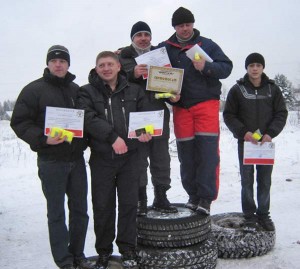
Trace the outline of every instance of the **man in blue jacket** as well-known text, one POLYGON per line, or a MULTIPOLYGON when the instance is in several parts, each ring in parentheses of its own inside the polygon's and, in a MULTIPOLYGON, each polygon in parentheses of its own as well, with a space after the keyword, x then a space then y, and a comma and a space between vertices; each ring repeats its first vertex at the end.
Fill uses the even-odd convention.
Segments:
POLYGON ((225 79, 230 75, 232 68, 232 63, 229 58, 225 55, 219 46, 210 39, 201 36, 199 31, 194 28, 194 15, 187 9, 180 7, 173 13, 172 20, 172 24, 176 32, 166 41, 159 44, 158 47, 166 46, 172 67, 184 69, 184 75, 180 101, 174 104, 173 111, 174 130, 177 141, 178 156, 180 163, 182 184, 189 197, 186 207, 195 210, 201 214, 209 215, 211 202, 217 198, 219 182, 219 102, 221 91, 221 86, 220 79, 225 79), (186 51, 195 45, 198 44, 213 60, 213 62, 207 62, 203 57, 198 60, 192 60, 186 56, 186 51))

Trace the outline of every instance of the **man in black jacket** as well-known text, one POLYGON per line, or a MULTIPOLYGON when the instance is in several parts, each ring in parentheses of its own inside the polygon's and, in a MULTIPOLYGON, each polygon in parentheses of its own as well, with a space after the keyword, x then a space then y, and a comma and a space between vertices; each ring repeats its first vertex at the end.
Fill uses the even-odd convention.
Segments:
POLYGON ((269 231, 274 231, 275 227, 273 222, 269 215, 272 165, 256 165, 257 179, 257 207, 253 196, 254 172, 254 165, 247 165, 243 164, 244 141, 256 144, 258 143, 256 136, 262 135, 260 140, 261 144, 269 142, 281 132, 285 125, 288 113, 286 107, 280 88, 263 73, 265 66, 265 61, 262 55, 258 53, 252 53, 246 58, 245 67, 248 73, 232 87, 228 94, 223 114, 225 123, 238 141, 238 151, 240 168, 242 191, 241 190, 242 208, 245 219, 246 229, 252 230, 258 228, 257 222, 265 229, 269 231))
POLYGON ((47 201, 47 212, 50 244, 53 257, 55 262, 59 268, 70 269, 80 268, 83 269, 89 269, 95 266, 85 258, 84 252, 84 247, 89 217, 87 213, 87 178, 85 162, 83 156, 83 152, 87 146, 86 138, 74 138, 70 144, 59 134, 53 137, 44 135, 45 125, 45 116, 47 107, 69 108, 74 109, 79 86, 73 82, 75 76, 68 72, 70 64, 70 58, 69 51, 65 47, 58 45, 54 45, 48 50, 46 62, 47 66, 44 71, 43 77, 28 84, 21 92, 17 100, 13 113, 11 121, 11 126, 19 138, 28 143, 33 151, 37 152, 38 160, 38 173, 41 180, 42 188, 44 194, 47 201), (65 222, 65 195, 68 195, 69 219, 69 230, 65 222))
MULTIPOLYGON (((147 170, 149 164, 148 157, 150 161, 150 166, 151 178, 154 189, 154 194, 153 209, 166 213, 176 213, 177 211, 176 207, 172 206, 166 196, 166 191, 171 188, 170 168, 169 141, 169 127, 170 113, 163 99, 155 99, 155 92, 144 91, 149 103, 149 110, 153 111, 158 110, 164 110, 164 114, 163 135, 155 137, 148 143, 144 143, 139 149, 140 161, 139 190, 139 197, 137 214, 141 216, 146 215, 147 211, 147 194, 146 189, 148 181, 147 170)), ((127 74, 130 81, 137 83, 142 86, 145 91, 146 89, 146 84, 147 80, 143 79, 143 75, 148 74, 148 69, 146 64, 141 64, 137 65, 135 58, 140 55, 148 52, 154 48, 151 44, 151 30, 147 23, 139 21, 132 26, 130 37, 132 41, 131 45, 123 48, 119 56, 123 69, 127 74)))
POLYGON ((107 269, 109 258, 113 251, 113 242, 115 238, 116 203, 116 192, 118 196, 118 218, 116 243, 122 256, 122 262, 123 268, 136 268, 137 264, 135 251, 136 243, 136 220, 138 193, 138 179, 137 166, 138 162, 137 151, 139 141, 146 142, 152 138, 149 134, 143 134, 137 139, 128 139, 129 113, 144 110, 144 93, 138 84, 130 84, 120 73, 121 66, 117 55, 109 51, 103 51, 96 57, 96 67, 91 70, 89 76, 89 84, 82 86, 79 92, 79 107, 85 110, 85 129, 89 136, 89 145, 91 149, 91 154, 89 162, 91 171, 93 211, 94 215, 94 228, 96 236, 95 248, 99 256, 96 265, 96 269, 107 269))

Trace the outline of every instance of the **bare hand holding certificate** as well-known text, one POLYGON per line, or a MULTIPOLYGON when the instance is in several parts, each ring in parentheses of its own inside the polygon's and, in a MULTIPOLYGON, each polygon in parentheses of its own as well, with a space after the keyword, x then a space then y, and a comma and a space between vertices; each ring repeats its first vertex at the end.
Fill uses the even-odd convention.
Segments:
POLYGON ((49 135, 51 128, 57 127, 74 133, 74 137, 78 137, 82 138, 83 136, 84 111, 85 110, 75 109, 66 108, 52 107, 48 107, 47 105, 46 110, 44 135, 49 135))
POLYGON ((147 83, 146 90, 152 91, 169 93, 174 94, 180 94, 182 85, 184 70, 185 69, 174 68, 162 67, 154 66, 150 66, 148 73, 148 78, 147 83))
POLYGON ((249 164, 250 165, 254 164, 263 165, 272 165, 274 164, 275 152, 275 143, 271 142, 266 142, 262 144, 259 142, 258 144, 254 144, 250 142, 244 142, 244 155, 243 164, 245 165, 249 164))
POLYGON ((130 112, 129 117, 129 123, 128 138, 137 138, 140 134, 145 133, 149 133, 153 136, 161 136, 163 131, 164 110, 161 110, 157 111, 135 112, 130 112))
MULTIPOLYGON (((148 52, 139 56, 135 58, 136 63, 139 64, 145 64, 149 67, 148 68, 151 66, 158 66, 171 67, 170 59, 169 59, 166 48, 164 47, 163 47, 148 52)), ((142 77, 145 79, 149 76, 146 75, 142 77)))

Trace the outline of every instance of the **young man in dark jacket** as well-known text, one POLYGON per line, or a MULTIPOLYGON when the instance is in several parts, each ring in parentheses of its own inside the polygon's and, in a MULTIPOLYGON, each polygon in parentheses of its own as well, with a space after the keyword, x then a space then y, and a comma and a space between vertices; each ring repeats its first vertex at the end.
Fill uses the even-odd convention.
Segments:
POLYGON ((51 249, 54 260, 59 268, 69 269, 76 268, 86 269, 93 268, 93 264, 85 258, 84 252, 84 247, 88 223, 87 206, 87 179, 85 163, 83 156, 83 152, 87 146, 86 138, 73 138, 71 143, 65 142, 65 137, 60 138, 60 134, 54 137, 44 135, 45 123, 45 113, 47 107, 74 108, 79 86, 73 82, 75 76, 68 72, 70 64, 70 57, 69 52, 65 47, 58 45, 54 45, 48 50, 46 63, 48 67, 44 71, 43 77, 25 86, 18 98, 13 113, 11 121, 11 126, 19 138, 28 143, 33 151, 37 152, 38 160, 38 173, 41 180, 43 192, 47 201, 47 212, 49 233, 51 249), (69 219, 69 230, 65 222, 65 195, 68 195, 69 219))
POLYGON ((225 79, 230 75, 232 68, 232 63, 229 58, 225 55, 219 46, 211 40, 200 35, 200 32, 194 28, 194 15, 187 9, 180 7, 173 13, 172 20, 172 24, 176 32, 166 41, 159 44, 158 47, 166 47, 171 63, 172 67, 184 69, 184 73, 180 101, 174 104, 173 111, 174 130, 176 137, 182 184, 189 197, 186 207, 195 210, 201 214, 209 215, 211 202, 217 198, 219 185, 219 102, 221 91, 221 84, 220 79, 225 79), (195 45, 197 44, 212 58, 213 62, 207 62, 203 56, 198 60, 192 60, 186 56, 186 51, 195 45))
POLYGON ((92 184, 92 197, 94 217, 94 226, 96 237, 95 247, 98 254, 97 269, 105 269, 108 265, 109 258, 113 251, 113 241, 115 237, 116 203, 116 191, 118 195, 118 218, 116 243, 122 256, 122 264, 124 268, 136 268, 137 264, 135 251, 136 243, 136 220, 138 196, 138 171, 137 166, 138 162, 137 151, 139 141, 146 142, 152 138, 149 134, 142 134, 138 139, 128 139, 129 113, 144 110, 144 92, 138 84, 131 84, 120 74, 121 66, 117 55, 109 51, 103 51, 96 57, 96 67, 89 73, 89 84, 82 86, 79 92, 79 107, 85 110, 85 129, 89 136, 89 145, 91 149, 90 164, 92 184))
MULTIPOLYGON (((154 194, 153 209, 166 213, 176 213, 177 211, 176 207, 172 206, 166 196, 166 191, 171 188, 170 168, 169 141, 169 124, 170 114, 164 99, 155 99, 155 92, 145 91, 146 98, 148 99, 149 106, 149 110, 153 111, 158 110, 164 110, 164 114, 163 135, 155 137, 148 143, 144 143, 139 147, 140 165, 139 188, 139 197, 137 214, 141 216, 147 214, 147 194, 146 189, 148 182, 147 169, 149 165, 148 160, 149 157, 150 165, 151 178, 154 188, 154 194)), ((119 56, 123 69, 127 74, 129 80, 139 84, 146 91, 147 80, 142 77, 148 73, 147 65, 143 64, 137 65, 135 58, 140 55, 148 52, 153 48, 151 45, 151 30, 147 23, 140 21, 132 26, 130 37, 132 41, 132 45, 123 48, 119 56)))
POLYGON ((246 222, 246 228, 253 229, 257 228, 257 221, 265 229, 269 231, 274 231, 275 227, 273 222, 269 215, 270 201, 271 176, 273 165, 256 165, 257 195, 257 207, 253 196, 254 172, 254 165, 243 165, 244 140, 256 144, 258 143, 253 135, 258 129, 262 136, 260 143, 269 142, 281 132, 285 125, 288 113, 286 107, 280 88, 263 73, 265 66, 265 61, 262 55, 258 53, 252 53, 246 58, 245 65, 247 73, 243 78, 237 81, 237 84, 232 87, 228 94, 223 114, 225 123, 238 141, 238 152, 240 168, 242 190, 241 192, 242 208, 246 222))

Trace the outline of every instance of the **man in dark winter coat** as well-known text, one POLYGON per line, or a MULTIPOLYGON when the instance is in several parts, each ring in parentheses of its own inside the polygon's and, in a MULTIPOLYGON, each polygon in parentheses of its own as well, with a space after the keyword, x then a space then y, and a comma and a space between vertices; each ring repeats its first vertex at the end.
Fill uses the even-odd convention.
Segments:
POLYGON ((232 68, 232 63, 229 58, 225 55, 219 46, 211 40, 200 35, 200 32, 194 28, 194 15, 187 9, 180 7, 173 13, 172 20, 172 24, 176 32, 166 41, 159 44, 158 47, 166 47, 171 63, 172 67, 184 69, 184 74, 180 100, 173 107, 173 111, 174 131, 176 136, 178 155, 180 166, 182 184, 189 197, 186 207, 196 211, 201 214, 209 215, 211 202, 217 198, 219 185, 219 102, 221 91, 221 86, 220 79, 225 79, 230 75, 232 68), (186 56, 186 51, 195 45, 197 44, 212 58, 213 62, 206 61, 204 57, 196 60, 192 60, 186 56))
POLYGON ((108 265, 109 258, 113 251, 113 241, 115 237, 116 203, 116 191, 118 195, 118 218, 116 243, 122 256, 122 264, 124 268, 136 268, 137 264, 135 251, 136 243, 136 220, 138 196, 138 175, 136 167, 138 162, 137 151, 139 141, 146 142, 152 138, 149 134, 142 134, 138 139, 128 139, 129 113, 144 110, 144 92, 138 84, 131 84, 119 73, 121 66, 117 55, 109 51, 103 51, 96 57, 96 67, 89 73, 89 84, 82 86, 79 92, 79 107, 85 110, 85 129, 89 136, 89 143, 91 150, 90 163, 92 186, 92 197, 94 217, 94 226, 96 237, 95 247, 99 255, 96 269, 105 269, 108 265))
MULTIPOLYGON (((153 138, 149 143, 145 143, 139 148, 140 164, 139 189, 139 197, 137 214, 141 216, 147 214, 147 196, 146 187, 148 182, 147 171, 149 157, 150 165, 151 178, 154 188, 154 199, 152 207, 156 210, 167 213, 176 213, 177 211, 176 207, 172 206, 166 196, 166 192, 170 187, 171 180, 170 175, 169 135, 169 125, 170 113, 163 99, 155 99, 155 92, 144 91, 149 103, 149 110, 153 111, 158 110, 164 110, 164 119, 163 132, 162 136, 153 137, 153 138)), ((151 30, 147 23, 140 21, 132 26, 131 34, 130 35, 132 42, 130 46, 123 48, 119 56, 123 69, 127 74, 130 81, 137 83, 142 86, 145 91, 147 80, 142 77, 148 73, 147 64, 141 64, 137 65, 135 58, 140 55, 148 52, 153 48, 151 45, 151 30)))
POLYGON ((83 157, 83 152, 87 146, 86 138, 73 138, 71 143, 66 142, 64 137, 61 138, 61 133, 54 137, 44 135, 46 107, 75 108, 75 102, 79 86, 73 82, 75 76, 68 72, 70 61, 69 51, 65 47, 58 45, 54 45, 48 50, 46 62, 48 67, 44 71, 43 77, 25 86, 18 98, 13 113, 11 121, 11 126, 19 138, 28 143, 33 151, 37 152, 38 160, 38 173, 41 180, 43 192, 47 201, 47 212, 49 233, 51 249, 54 260, 58 267, 66 269, 84 268, 93 268, 93 264, 85 258, 84 252, 84 247, 88 223, 87 206, 87 179, 85 161, 83 157), (65 195, 68 195, 69 219, 69 230, 65 222, 65 195))
POLYGON ((274 224, 269 215, 270 200, 271 176, 273 165, 256 165, 257 195, 257 206, 256 206, 253 193, 254 175, 254 165, 243 165, 244 140, 245 141, 257 144, 257 139, 252 135, 256 132, 262 136, 259 141, 263 144, 265 142, 269 142, 281 132, 285 125, 288 113, 286 107, 280 88, 274 84, 274 81, 269 79, 263 72, 265 65, 265 61, 262 55, 258 53, 252 53, 246 58, 245 67, 248 73, 232 87, 228 94, 225 107, 223 114, 225 123, 238 141, 238 152, 240 168, 242 190, 241 192, 242 208, 246 222, 246 229, 252 230, 258 228, 257 222, 265 229, 269 231, 275 230, 274 224))

